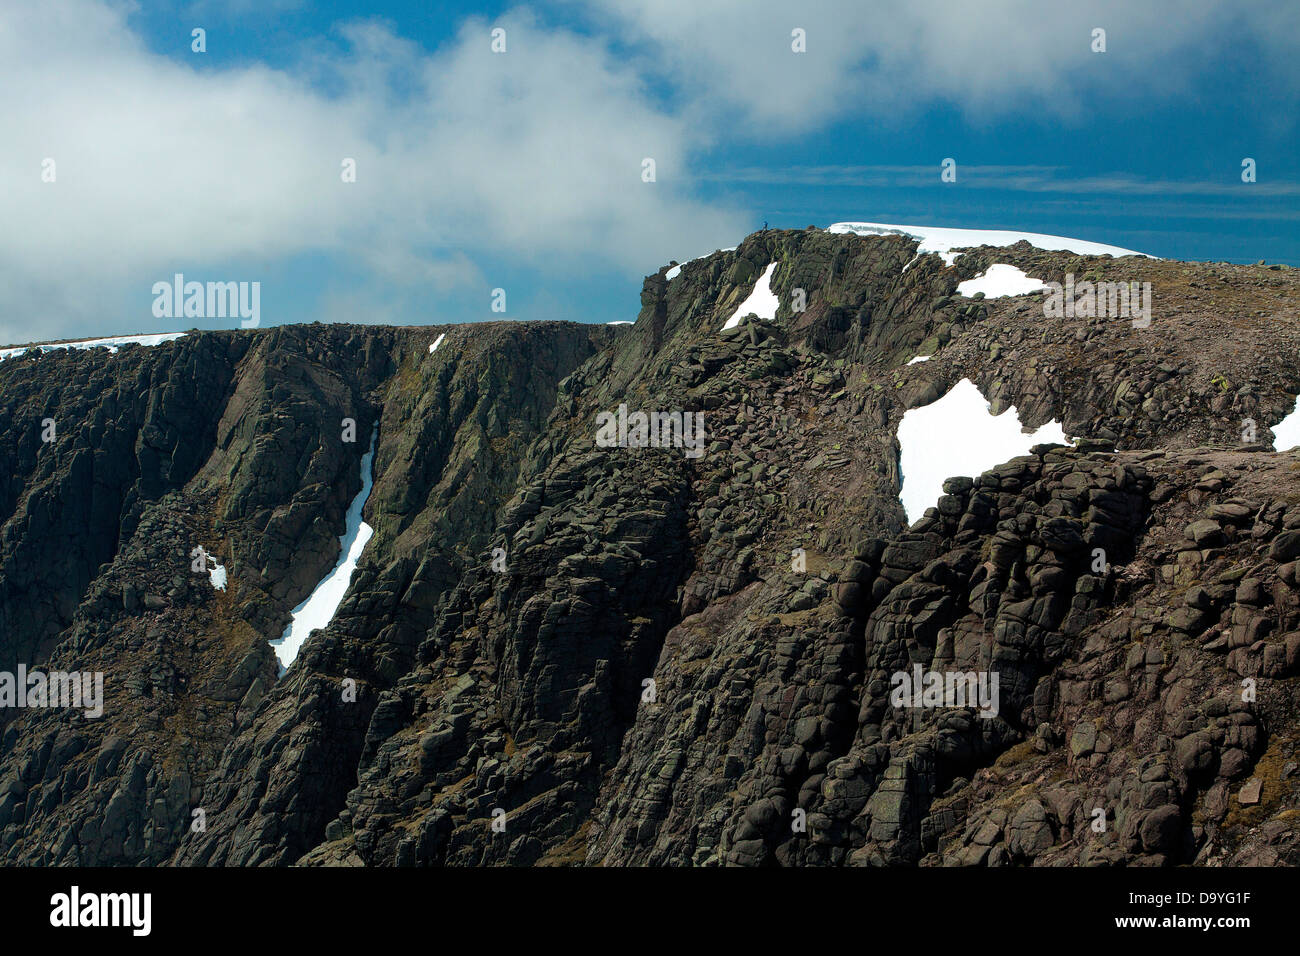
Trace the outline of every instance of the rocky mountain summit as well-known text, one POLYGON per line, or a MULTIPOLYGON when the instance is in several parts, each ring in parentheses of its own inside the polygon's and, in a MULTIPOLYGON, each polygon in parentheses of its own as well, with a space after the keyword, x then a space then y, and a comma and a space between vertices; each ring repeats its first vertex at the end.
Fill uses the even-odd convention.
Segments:
POLYGON ((314 325, 191 334, 158 345, 23 353, 0 361, 0 669, 102 671, 103 716, 56 707, 0 707, 0 861, 52 865, 1195 865, 1300 864, 1300 456, 1272 450, 1273 431, 1300 394, 1300 274, 1294 269, 1087 255, 1018 244, 941 257, 907 236, 809 230, 756 232, 737 246, 647 277, 635 324, 499 323, 435 327, 314 325), (909 526, 901 502, 899 424, 964 381, 1029 429, 1057 420, 1073 445, 1038 445, 980 475, 951 476, 929 510, 909 526), (373 532, 338 611, 281 676, 270 644, 337 559, 346 508, 362 485, 358 464, 377 428, 374 486, 363 513, 373 532), (1042 293, 987 297, 958 288, 999 264, 1046 282, 1151 283, 1150 323, 1104 315, 1054 315, 1042 293), (597 415, 702 414, 702 454, 673 442, 608 447, 597 440, 597 415), (993 702, 899 700, 899 675, 959 673, 997 681, 993 702), (766 283, 777 304, 773 316, 732 315, 766 283), (224 591, 191 562, 198 546, 226 571, 224 591))

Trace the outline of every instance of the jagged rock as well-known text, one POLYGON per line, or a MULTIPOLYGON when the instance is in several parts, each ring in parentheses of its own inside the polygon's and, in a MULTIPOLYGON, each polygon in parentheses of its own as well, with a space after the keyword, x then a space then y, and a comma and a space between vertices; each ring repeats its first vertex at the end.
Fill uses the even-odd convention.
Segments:
MULTIPOLYGON (((9 864, 448 865, 1176 865, 1256 858, 1300 862, 1294 775, 1274 770, 1297 746, 1292 684, 1300 648, 1298 477, 1268 448, 1238 448, 1240 416, 1276 422, 1291 408, 1300 371, 1283 303, 1274 322, 1251 322, 1251 348, 1216 348, 1222 328, 1262 294, 1231 266, 1142 260, 1170 292, 1158 340, 1122 321, 1075 327, 1016 297, 968 300, 955 292, 960 276, 1006 260, 1045 278, 1092 269, 1127 278, 1134 264, 1031 249, 968 250, 953 271, 906 239, 771 230, 644 285, 638 323, 622 330, 563 323, 490 323, 452 330, 434 354, 431 330, 331 325, 190 334, 164 347, 44 355, 0 364, 0 652, 6 661, 99 667, 108 675, 104 718, 84 721, 53 710, 0 714, 0 858, 9 864), (909 530, 899 501, 898 423, 908 407, 941 395, 963 376, 1030 424, 1062 420, 1076 447, 1042 445, 981 475, 948 478, 934 507, 909 530), (358 458, 376 424, 375 484, 364 514, 374 532, 333 622, 312 637, 283 678, 267 643, 336 560, 344 513, 360 485, 358 458), (597 444, 596 416, 623 404, 633 411, 704 411, 701 453, 597 444), (807 289, 807 310, 718 330, 769 261, 778 298, 807 289), (913 670, 975 677, 974 700, 939 707, 893 693, 913 670), (1213 310, 1180 307, 1182 280, 1210 273, 1224 298, 1213 310), (198 543, 228 570, 224 593, 190 567, 198 543), (49 405, 67 442, 44 450, 31 436, 49 405), (921 345, 939 349, 926 366, 902 367, 921 345), (997 696, 980 702, 981 680, 997 675, 997 696), (1268 780, 1249 805, 1239 782, 1268 780), (359 442, 341 441, 343 419, 352 419, 359 442)), ((1278 273, 1277 302, 1294 301, 1295 275, 1278 273)))

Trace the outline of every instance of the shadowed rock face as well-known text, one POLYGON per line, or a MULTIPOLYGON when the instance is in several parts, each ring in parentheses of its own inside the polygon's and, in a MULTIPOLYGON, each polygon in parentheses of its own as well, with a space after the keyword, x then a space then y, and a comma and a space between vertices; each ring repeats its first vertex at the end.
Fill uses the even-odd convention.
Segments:
POLYGON ((6 665, 104 671, 105 716, 94 721, 62 709, 0 710, 0 860, 28 863, 890 865, 1297 863, 1298 737, 1300 483, 1293 456, 1264 450, 1300 386, 1300 284, 1293 270, 1086 257, 1019 247, 971 250, 948 267, 904 237, 868 238, 806 230, 756 233, 738 247, 647 278, 635 326, 500 322, 438 329, 310 325, 249 332, 201 332, 155 347, 52 354, 0 362, 0 650, 6 665), (1012 405, 1029 428, 1057 417, 1078 448, 1043 447, 976 477, 950 480, 927 517, 905 529, 895 433, 904 410, 936 400, 963 377, 975 381, 997 412, 1012 405), (269 641, 337 558, 345 508, 360 486, 359 459, 379 427, 367 521, 375 530, 339 611, 279 680, 269 641), (1152 282, 1152 322, 1045 317, 1041 295, 979 301, 954 290, 996 262, 1041 278, 1152 282), (596 414, 618 408, 703 413, 706 449, 599 447, 596 414), (891 693, 898 673, 997 674, 996 715, 966 706, 901 706, 891 693), (777 318, 720 331, 771 261, 777 318), (228 568, 224 593, 190 567, 196 545, 228 568), (43 418, 56 420, 57 440, 40 442, 43 418))
POLYGON ((0 576, 4 655, 34 668, 99 671, 105 674, 104 716, 94 721, 62 709, 4 709, 0 842, 7 860, 35 863, 159 863, 169 861, 201 808, 207 833, 234 832, 240 813, 269 815, 257 848, 220 837, 195 850, 216 862, 247 862, 295 858, 316 843, 356 778, 355 766, 377 691, 405 672, 430 610, 458 579, 468 555, 488 540, 500 504, 514 491, 523 450, 554 405, 556 383, 612 336, 606 328, 553 323, 513 326, 492 323, 449 330, 441 351, 430 357, 427 330, 316 325, 237 333, 192 333, 171 344, 118 351, 68 351, 0 363, 0 393, 11 406, 5 452, 14 455, 0 576), (332 630, 319 632, 281 681, 268 640, 281 634, 290 612, 336 562, 346 506, 360 487, 359 460, 377 423, 380 435, 367 518, 377 528, 332 630), (228 569, 228 590, 215 591, 206 573, 192 570, 192 549, 200 546, 228 569), (359 683, 354 702, 335 707, 345 675, 359 683), (57 441, 40 444, 40 418, 55 418, 57 441), (224 785, 222 766, 239 767, 224 785))
POLYGON ((234 369, 248 343, 214 335, 183 340, 168 348, 124 347, 108 361, 105 351, 56 350, 38 358, 20 357, 0 363, 0 508, 5 530, 0 543, 0 668, 12 672, 18 662, 42 659, 73 617, 92 580, 136 530, 147 504, 186 485, 214 448, 219 414, 233 388, 234 369), (41 441, 51 428, 55 442, 41 441))

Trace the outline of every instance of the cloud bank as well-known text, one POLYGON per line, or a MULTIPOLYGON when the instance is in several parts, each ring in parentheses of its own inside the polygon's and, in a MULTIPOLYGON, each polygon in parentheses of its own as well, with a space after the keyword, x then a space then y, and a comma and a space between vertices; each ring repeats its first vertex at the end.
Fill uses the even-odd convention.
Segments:
POLYGON ((180 60, 149 52, 127 25, 128 8, 89 0, 57 0, 51 4, 0 8, 0 87, 8 92, 4 148, 0 150, 0 220, 0 340, 31 337, 34 310, 49 336, 87 327, 117 290, 130 282, 145 309, 151 284, 180 270, 201 279, 253 279, 266 262, 318 251, 372 271, 378 281, 421 286, 433 292, 484 281, 474 257, 489 254, 546 269, 586 261, 589 267, 644 271, 679 247, 683 237, 724 246, 746 229, 741 217, 690 198, 688 158, 706 139, 657 105, 634 72, 614 59, 599 40, 542 28, 524 11, 493 22, 467 20, 447 46, 429 55, 375 22, 341 27, 342 45, 308 57, 295 74, 262 67, 206 69, 202 54, 180 60), (491 52, 491 29, 506 29, 506 53, 491 52), (642 182, 642 159, 656 160, 656 183, 642 182), (356 182, 343 182, 343 160, 355 160, 356 182), (239 275, 199 275, 225 263, 239 275), (54 182, 43 181, 46 159, 53 159, 54 182))

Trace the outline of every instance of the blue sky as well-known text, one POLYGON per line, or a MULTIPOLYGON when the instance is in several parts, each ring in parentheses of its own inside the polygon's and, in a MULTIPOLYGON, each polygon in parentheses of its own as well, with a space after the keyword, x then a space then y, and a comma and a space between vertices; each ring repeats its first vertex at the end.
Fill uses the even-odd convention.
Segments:
POLYGON ((635 317, 641 278, 665 263, 732 245, 761 225, 798 228, 847 220, 1013 229, 1073 236, 1174 258, 1300 263, 1299 3, 1265 0, 1247 5, 1205 0, 1082 3, 1059 10, 1024 0, 919 0, 904 7, 837 0, 781 3, 770 0, 565 0, 534 5, 266 0, 53 0, 29 9, 0 8, 0 89, 9 90, 7 134, 0 132, 0 211, 0 341, 236 325, 227 319, 155 319, 151 285, 181 271, 188 279, 262 282, 262 324, 316 320, 426 324, 503 318, 605 321, 635 317), (357 183, 340 182, 342 158, 357 159, 357 183), (506 314, 490 311, 492 288, 507 290, 506 314), (957 160, 957 182, 941 182, 940 161, 957 160), (657 160, 656 182, 641 182, 642 158, 657 160), (1243 158, 1256 160, 1257 182, 1241 182, 1243 158), (490 51, 494 27, 506 29, 506 52, 490 51), (193 28, 206 30, 206 53, 191 50, 193 28), (794 28, 805 30, 806 53, 790 49, 794 28), (56 181, 41 181, 42 161, 57 161, 56 181), (1092 50, 1097 27, 1105 30, 1106 52, 1092 50))

